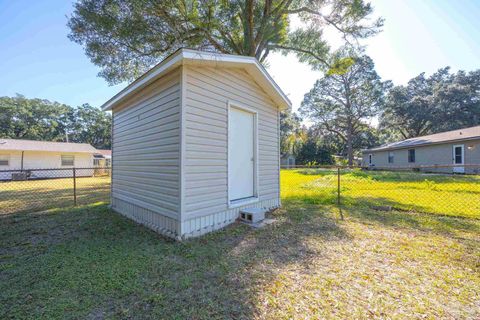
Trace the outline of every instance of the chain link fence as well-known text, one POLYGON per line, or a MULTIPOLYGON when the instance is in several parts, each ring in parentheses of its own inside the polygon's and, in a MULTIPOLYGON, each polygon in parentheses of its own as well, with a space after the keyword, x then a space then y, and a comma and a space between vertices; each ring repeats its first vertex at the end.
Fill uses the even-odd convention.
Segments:
POLYGON ((382 168, 330 167, 308 167, 284 168, 281 174, 281 192, 283 201, 300 201, 304 203, 334 205, 344 208, 365 208, 384 211, 396 210, 421 212, 464 217, 480 217, 480 165, 470 165, 456 166, 433 166, 382 168))
POLYGON ((103 202, 108 203, 110 200, 111 168, 107 167, 91 167, 87 168, 34 169, 14 170, 0 170, 0 214, 37 211, 103 202))
MULTIPOLYGON (((315 204, 334 205, 340 208, 365 208, 384 211, 397 210, 422 212, 465 217, 480 217, 480 165, 469 165, 462 168, 455 166, 435 166, 383 168, 339 167, 332 166, 314 167, 290 167, 281 170, 281 194, 283 202, 296 202, 304 204, 315 204)), ((92 168, 6 170, 0 171, 0 214, 27 212, 89 204, 100 202, 106 203, 110 202, 111 168, 90 167, 92 168)))

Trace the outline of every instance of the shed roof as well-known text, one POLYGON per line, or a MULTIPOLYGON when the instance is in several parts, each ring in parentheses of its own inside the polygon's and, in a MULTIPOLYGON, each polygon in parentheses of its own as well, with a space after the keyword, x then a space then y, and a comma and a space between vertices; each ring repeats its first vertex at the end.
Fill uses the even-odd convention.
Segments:
POLYGON ((256 58, 247 56, 234 55, 200 51, 188 49, 179 49, 133 82, 101 106, 102 110, 110 110, 139 90, 143 88, 171 70, 181 65, 194 65, 224 67, 240 67, 245 69, 265 91, 281 109, 286 109, 291 107, 291 102, 256 58))
POLYGON ((38 141, 32 140, 10 139, 0 139, 0 151, 5 150, 30 151, 60 152, 87 153, 96 153, 97 151, 94 147, 89 144, 85 143, 74 143, 58 142, 38 141))
POLYGON ((378 147, 366 150, 363 152, 375 151, 392 150, 433 144, 438 144, 442 143, 459 141, 470 140, 480 138, 480 126, 471 127, 457 130, 450 131, 424 136, 408 139, 388 144, 378 147))

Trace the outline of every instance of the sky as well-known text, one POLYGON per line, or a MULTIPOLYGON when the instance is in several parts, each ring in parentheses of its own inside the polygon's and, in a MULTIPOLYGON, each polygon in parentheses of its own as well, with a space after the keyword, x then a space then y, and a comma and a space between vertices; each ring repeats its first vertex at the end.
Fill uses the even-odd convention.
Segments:
MULTIPOLYGON (((18 93, 30 98, 41 98, 76 106, 86 103, 98 107, 123 88, 126 84, 110 86, 101 78, 97 76, 100 69, 91 63, 80 45, 72 42, 67 38, 69 31, 66 25, 68 18, 72 11, 72 3, 65 0, 45 0, 41 1, 21 0, 0 0, 0 96, 13 96, 18 93)), ((385 80, 392 80, 396 85, 403 84, 423 71, 428 75, 445 66, 451 66, 454 71, 480 69, 480 0, 373 0, 375 15, 385 18, 383 32, 364 42, 367 47, 366 51, 372 58, 375 63, 377 72, 385 80)), ((293 55, 285 56, 273 53, 268 60, 268 71, 292 101, 294 111, 298 108, 305 93, 309 91, 317 79, 321 77, 321 73, 312 71, 307 65, 299 63, 293 55)))

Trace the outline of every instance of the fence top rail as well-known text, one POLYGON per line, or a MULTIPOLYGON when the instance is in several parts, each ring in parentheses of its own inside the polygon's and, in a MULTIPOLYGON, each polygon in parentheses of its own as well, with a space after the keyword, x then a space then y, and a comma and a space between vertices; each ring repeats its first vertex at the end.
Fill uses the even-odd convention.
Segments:
POLYGON ((29 171, 63 171, 82 170, 92 170, 96 169, 96 170, 100 169, 109 170, 113 167, 71 167, 69 168, 30 168, 18 169, 0 170, 0 173, 24 172, 29 171))

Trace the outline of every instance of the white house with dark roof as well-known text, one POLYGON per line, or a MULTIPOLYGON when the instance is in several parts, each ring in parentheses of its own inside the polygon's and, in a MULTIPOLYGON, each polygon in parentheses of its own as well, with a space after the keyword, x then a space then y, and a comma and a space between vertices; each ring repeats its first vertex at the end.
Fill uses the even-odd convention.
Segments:
POLYGON ((480 126, 472 127, 413 138, 388 144, 363 151, 363 161, 362 165, 375 168, 414 167, 418 167, 451 166, 447 168, 423 168, 427 171, 435 171, 461 173, 480 173, 480 126))
MULTIPOLYGON (((71 168, 89 168, 93 167, 94 155, 98 153, 97 149, 89 144, 83 143, 76 143, 54 142, 14 139, 0 139, 0 180, 11 179, 12 172, 1 172, 7 170, 30 171, 33 178, 66 177, 73 175, 71 168), (64 170, 36 171, 32 169, 62 169, 64 170)), ((92 175, 93 170, 80 170, 76 173, 80 176, 85 176, 92 175)))

